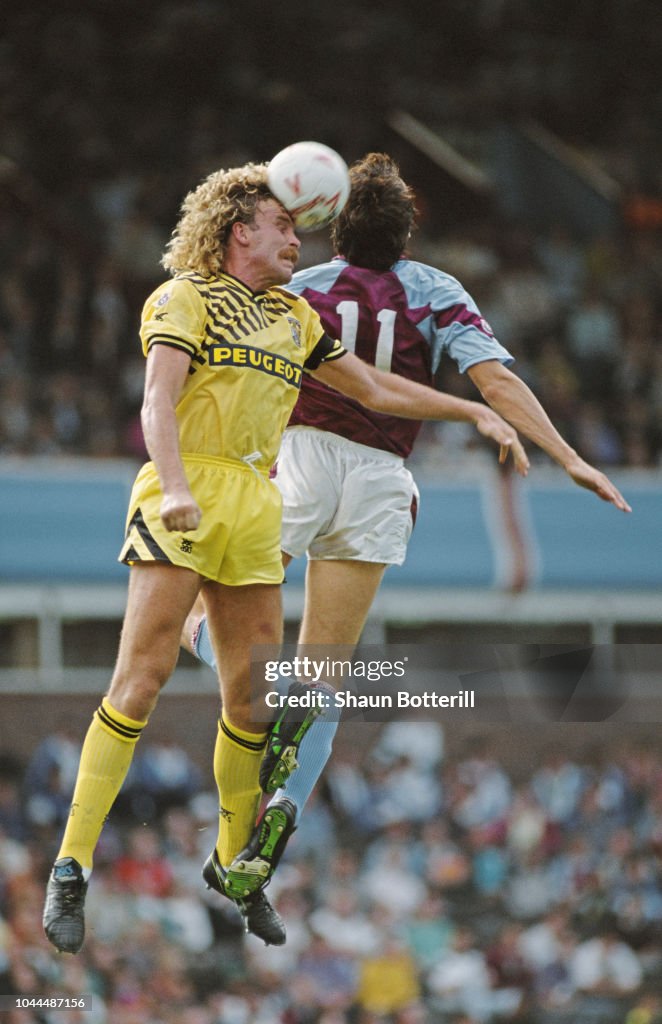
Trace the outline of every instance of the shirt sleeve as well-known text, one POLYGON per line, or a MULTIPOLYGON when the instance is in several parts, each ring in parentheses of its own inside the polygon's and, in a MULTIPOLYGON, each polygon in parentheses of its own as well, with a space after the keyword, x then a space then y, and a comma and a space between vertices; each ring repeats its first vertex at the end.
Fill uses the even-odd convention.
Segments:
POLYGON ((506 365, 511 365, 515 359, 496 338, 489 324, 481 314, 474 300, 455 279, 446 277, 442 288, 437 291, 433 312, 436 333, 441 350, 446 352, 456 363, 461 374, 477 363, 494 359, 506 365))
POLYGON ((296 312, 302 323, 306 354, 303 364, 305 370, 316 370, 322 362, 332 361, 344 355, 346 351, 340 341, 333 339, 325 332, 318 314, 305 299, 300 299, 296 306, 296 312))
POLYGON ((143 350, 146 356, 153 344, 164 344, 183 350, 193 358, 200 352, 204 337, 204 328, 206 317, 206 309, 204 299, 191 281, 175 279, 162 285, 148 298, 143 309, 140 332, 143 350))
POLYGON ((339 340, 334 340, 324 333, 313 350, 304 363, 304 369, 309 371, 317 369, 322 362, 329 362, 339 358, 346 354, 346 351, 339 340))

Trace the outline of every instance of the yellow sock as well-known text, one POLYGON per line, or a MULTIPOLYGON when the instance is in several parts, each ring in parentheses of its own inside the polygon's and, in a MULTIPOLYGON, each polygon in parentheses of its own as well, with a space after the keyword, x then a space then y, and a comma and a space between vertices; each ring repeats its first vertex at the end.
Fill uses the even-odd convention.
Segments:
POLYGON ((218 839, 216 849, 221 865, 227 867, 247 843, 254 827, 260 803, 259 768, 263 756, 267 733, 254 734, 244 731, 229 723, 223 714, 220 720, 214 754, 214 773, 219 793, 220 810, 218 839))
POLYGON ((131 719, 114 709, 105 698, 94 715, 83 745, 70 813, 58 857, 73 857, 85 868, 92 869, 93 853, 106 818, 120 790, 129 768, 136 744, 146 723, 131 719))

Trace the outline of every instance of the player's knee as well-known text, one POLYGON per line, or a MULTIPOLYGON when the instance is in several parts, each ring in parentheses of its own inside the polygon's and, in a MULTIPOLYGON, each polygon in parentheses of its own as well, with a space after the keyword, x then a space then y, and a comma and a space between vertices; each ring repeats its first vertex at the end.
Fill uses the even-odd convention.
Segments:
POLYGON ((146 721, 156 705, 160 691, 144 685, 128 681, 114 680, 107 694, 108 700, 112 707, 124 714, 139 721, 146 721))
POLYGON ((111 704, 119 710, 137 719, 146 719, 156 705, 160 692, 174 669, 174 663, 169 665, 157 659, 147 664, 138 659, 127 669, 119 662, 114 673, 108 695, 111 704))

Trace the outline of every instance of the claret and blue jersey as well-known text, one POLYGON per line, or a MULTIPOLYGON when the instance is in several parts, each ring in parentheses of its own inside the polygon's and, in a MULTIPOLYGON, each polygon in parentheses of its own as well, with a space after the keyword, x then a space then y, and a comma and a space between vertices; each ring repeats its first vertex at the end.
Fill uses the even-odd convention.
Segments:
MULTIPOLYGON (((333 338, 339 338, 346 349, 379 368, 431 386, 442 355, 445 351, 456 363, 461 373, 478 362, 495 359, 505 364, 513 363, 512 356, 496 339, 472 298, 453 276, 416 261, 401 259, 386 273, 351 265, 344 259, 337 257, 328 263, 297 272, 287 288, 307 299, 320 316, 326 332, 333 338)), ((362 444, 408 456, 420 428, 420 422, 376 413, 333 391, 305 374, 301 392, 289 425, 305 425, 339 434, 362 444)))

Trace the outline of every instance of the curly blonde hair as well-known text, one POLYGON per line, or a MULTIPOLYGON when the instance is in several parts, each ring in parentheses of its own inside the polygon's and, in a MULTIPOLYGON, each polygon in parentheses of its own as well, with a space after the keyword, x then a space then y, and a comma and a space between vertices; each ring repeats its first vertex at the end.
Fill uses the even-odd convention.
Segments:
POLYGON ((268 187, 266 173, 267 165, 248 163, 242 167, 218 171, 211 174, 194 190, 185 197, 181 207, 181 216, 174 230, 161 261, 162 265, 173 274, 185 271, 194 271, 206 277, 215 276, 223 269, 227 243, 232 225, 237 222, 249 223, 253 221, 257 204, 261 201, 274 198, 268 187))

